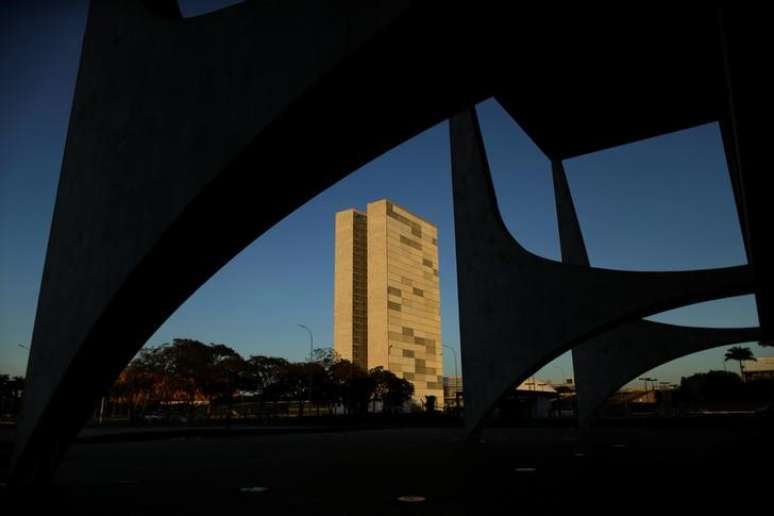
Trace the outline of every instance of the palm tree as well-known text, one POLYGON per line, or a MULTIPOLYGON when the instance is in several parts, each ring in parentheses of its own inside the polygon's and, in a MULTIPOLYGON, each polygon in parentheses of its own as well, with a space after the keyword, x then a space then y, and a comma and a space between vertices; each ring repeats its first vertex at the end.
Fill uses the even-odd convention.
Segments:
POLYGON ((725 356, 725 361, 735 360, 739 362, 740 371, 743 382, 745 380, 744 373, 743 361, 757 361, 752 352, 748 347, 733 346, 726 351, 725 356))

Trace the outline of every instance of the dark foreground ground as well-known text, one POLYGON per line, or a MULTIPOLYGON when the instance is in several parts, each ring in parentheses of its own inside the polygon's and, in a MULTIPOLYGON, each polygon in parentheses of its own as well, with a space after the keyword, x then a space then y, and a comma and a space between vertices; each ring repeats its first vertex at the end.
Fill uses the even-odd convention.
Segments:
POLYGON ((769 512, 772 508, 772 470, 774 466, 774 434, 770 425, 753 419, 725 418, 653 424, 606 425, 585 433, 569 427, 490 428, 472 445, 463 442, 460 428, 423 428, 224 436, 218 434, 123 442, 90 442, 73 445, 52 487, 19 495, 0 489, 0 514, 50 514, 173 515, 180 514, 271 515, 320 514, 329 515, 444 514, 590 514, 615 512, 621 514, 723 513, 769 512), (424 496, 425 502, 398 502, 400 495, 424 496), (242 488, 267 487, 263 492, 242 492, 242 488))

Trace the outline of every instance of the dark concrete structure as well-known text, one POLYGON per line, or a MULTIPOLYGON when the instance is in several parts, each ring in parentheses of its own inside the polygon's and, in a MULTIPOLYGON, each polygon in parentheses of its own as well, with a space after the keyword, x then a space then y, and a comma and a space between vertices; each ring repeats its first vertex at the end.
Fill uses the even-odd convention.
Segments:
POLYGON ((662 364, 689 354, 728 344, 758 340, 761 332, 758 328, 704 328, 680 326, 642 320, 627 324, 598 336, 573 348, 573 359, 577 405, 577 417, 581 427, 587 427, 596 410, 621 387, 641 374, 662 364))
MULTIPOLYGON (((756 328, 703 328, 678 326, 645 320, 641 320, 604 333, 573 348, 572 353, 577 398, 577 416, 581 426, 588 426, 595 411, 618 389, 637 376, 657 366, 686 355, 726 344, 756 340, 760 339, 760 330, 756 328)), ((559 162, 553 162, 552 170, 562 261, 569 264, 590 267, 584 240, 563 165, 559 162)))
POLYGON ((696 8, 610 10, 606 8, 522 9, 515 15, 504 6, 431 4, 407 1, 362 5, 356 2, 248 2, 200 17, 181 19, 175 0, 136 2, 94 0, 89 12, 31 348, 23 412, 14 457, 14 482, 45 481, 101 394, 151 334, 198 287, 255 238, 319 192, 388 149, 480 100, 495 95, 552 159, 559 159, 718 119, 728 120, 727 142, 731 150, 752 269, 639 276, 607 270, 590 279, 572 267, 534 258, 510 241, 496 213, 476 130, 468 115, 455 122, 455 191, 463 340, 465 358, 466 390, 486 378, 466 399, 469 421, 475 424, 524 358, 501 347, 528 333, 549 347, 535 347, 525 365, 539 363, 622 317, 635 317, 695 299, 727 295, 755 286, 764 331, 771 327, 772 256, 764 245, 768 190, 762 184, 767 145, 755 123, 769 119, 764 107, 771 90, 759 64, 767 61, 766 17, 696 8), (544 272, 522 292, 499 290, 480 274, 490 264, 509 271, 509 287, 522 287, 512 274, 514 262, 531 274, 533 264, 544 272), (509 322, 527 295, 546 300, 545 313, 530 322, 532 330, 515 331, 509 322), (503 371, 476 351, 477 341, 492 344, 491 357, 504 353, 503 371), (567 285, 601 300, 590 305, 556 292, 567 285), (648 302, 628 300, 624 293, 640 283, 648 302), (474 217, 480 235, 472 235, 464 219, 474 217), (473 329, 492 326, 480 336, 473 329), (566 77, 584 77, 570 85, 566 77), (557 321, 549 315, 567 312, 557 321))
POLYGON ((752 272, 748 266, 679 272, 632 272, 586 267, 556 262, 533 255, 519 245, 508 232, 500 216, 476 114, 470 109, 453 117, 450 122, 461 336, 465 390, 465 416, 468 429, 474 429, 507 389, 522 382, 533 372, 563 352, 590 338, 624 322, 673 307, 709 299, 741 294, 750 290, 753 284, 752 272))

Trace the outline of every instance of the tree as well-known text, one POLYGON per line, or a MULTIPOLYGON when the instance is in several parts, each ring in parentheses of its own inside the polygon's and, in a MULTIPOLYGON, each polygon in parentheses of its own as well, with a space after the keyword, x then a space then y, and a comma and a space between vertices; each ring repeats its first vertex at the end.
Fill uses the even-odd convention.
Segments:
POLYGON ((329 378, 336 395, 336 401, 341 403, 346 407, 348 412, 358 414, 366 412, 370 401, 375 391, 376 387, 375 381, 365 370, 345 359, 341 359, 332 364, 329 370, 329 378))
POLYGON ((267 401, 275 401, 282 397, 282 375, 289 362, 283 358, 258 355, 250 357, 247 361, 247 369, 248 389, 253 391, 259 398, 261 406, 261 413, 265 412, 265 405, 267 401))
POLYGON ((398 377, 390 371, 387 371, 387 389, 384 395, 384 401, 385 407, 389 412, 403 406, 408 400, 409 401, 414 393, 414 385, 407 380, 398 377))
POLYGON ((410 399, 414 391, 414 387, 412 383, 404 379, 397 377, 394 373, 380 366, 370 370, 368 375, 372 378, 374 388, 373 397, 374 402, 378 399, 382 400, 383 406, 383 411, 387 412, 395 409, 401 406, 410 399))
POLYGON ((714 402, 740 399, 743 395, 742 390, 744 386, 739 376, 735 373, 723 371, 710 371, 705 373, 696 373, 688 377, 682 377, 680 386, 677 392, 678 397, 681 401, 688 402, 714 402))
POLYGON ((209 401, 211 407, 218 402, 225 402, 227 406, 227 418, 230 422, 233 405, 234 395, 240 391, 249 388, 250 380, 248 373, 248 364, 238 353, 228 346, 221 344, 209 344, 208 364, 200 381, 199 386, 202 393, 209 401))
POLYGON ((149 403, 169 399, 168 390, 174 388, 165 373, 157 348, 146 348, 141 351, 120 374, 112 387, 110 397, 123 403, 127 408, 130 421, 135 421, 138 411, 142 412, 149 403))
MULTIPOLYGON (((152 378, 150 394, 147 398, 161 401, 180 400, 187 402, 189 409, 189 417, 193 416, 194 403, 198 397, 211 401, 222 398, 230 402, 234 393, 244 382, 244 361, 233 349, 221 344, 212 344, 208 345, 196 340, 175 338, 172 343, 166 343, 158 347, 145 350, 130 364, 130 369, 135 368, 134 373, 144 373, 152 378)), ((148 381, 144 378, 143 385, 148 381)))
POLYGON ((725 361, 734 360, 739 362, 740 371, 743 382, 744 380, 744 372, 743 361, 757 361, 752 352, 748 347, 733 346, 725 352, 725 361))
POLYGON ((310 363, 288 363, 280 375, 280 384, 282 393, 287 400, 294 400, 298 402, 299 413, 299 417, 303 417, 304 401, 307 397, 309 392, 310 363))
POLYGON ((316 348, 313 350, 312 361, 319 364, 328 370, 337 362, 341 360, 340 355, 332 348, 316 348))
POLYGON ((153 354, 164 376, 164 381, 171 383, 170 388, 183 393, 191 411, 197 395, 201 396, 209 371, 211 359, 211 351, 207 345, 199 341, 188 339, 175 339, 172 344, 167 343, 155 349, 153 354))

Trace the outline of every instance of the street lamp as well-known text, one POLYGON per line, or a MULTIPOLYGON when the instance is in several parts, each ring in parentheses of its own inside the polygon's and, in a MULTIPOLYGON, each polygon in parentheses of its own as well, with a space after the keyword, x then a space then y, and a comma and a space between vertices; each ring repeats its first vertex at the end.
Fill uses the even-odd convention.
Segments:
POLYGON ((650 379, 647 377, 642 377, 638 379, 642 381, 643 381, 644 387, 645 392, 648 392, 648 387, 647 383, 650 379))
POLYGON ((312 331, 306 326, 302 324, 298 323, 298 327, 299 326, 303 328, 309 333, 310 341, 310 352, 309 361, 311 362, 313 359, 313 338, 312 331))
POLYGON ((654 378, 649 378, 649 379, 651 383, 651 388, 654 392, 656 389, 656 382, 658 382, 658 379, 654 378))
MULTIPOLYGON (((306 326, 302 324, 298 323, 298 326, 302 327, 309 333, 310 339, 310 350, 309 363, 313 362, 313 338, 312 331, 306 326)), ((312 378, 311 371, 310 369, 309 386, 309 399, 311 403, 312 399, 312 378)), ((311 409, 311 405, 310 403, 310 411, 311 409)), ((319 404, 318 407, 319 409, 319 404)))
POLYGON ((459 409, 458 404, 458 396, 459 378, 457 366, 457 357, 455 349, 447 345, 443 345, 443 347, 448 349, 452 351, 453 356, 454 360, 455 376, 454 388, 455 398, 455 408, 459 409))

